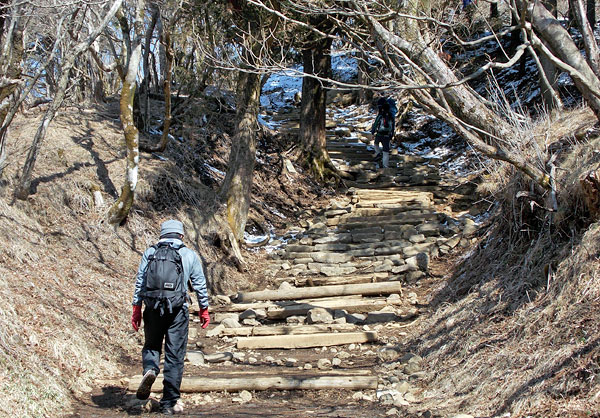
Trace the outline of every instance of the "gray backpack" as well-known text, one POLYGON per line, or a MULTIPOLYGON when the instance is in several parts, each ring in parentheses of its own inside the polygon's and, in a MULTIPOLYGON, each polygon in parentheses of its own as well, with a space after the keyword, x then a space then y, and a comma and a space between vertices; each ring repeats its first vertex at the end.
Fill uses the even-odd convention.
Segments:
POLYGON ((161 242, 153 246, 155 252, 149 257, 146 273, 146 290, 140 294, 147 308, 154 309, 159 309, 163 315, 165 307, 171 314, 174 308, 180 308, 186 301, 187 293, 184 278, 182 260, 178 250, 184 247, 183 243, 180 247, 175 248, 168 242, 161 242))

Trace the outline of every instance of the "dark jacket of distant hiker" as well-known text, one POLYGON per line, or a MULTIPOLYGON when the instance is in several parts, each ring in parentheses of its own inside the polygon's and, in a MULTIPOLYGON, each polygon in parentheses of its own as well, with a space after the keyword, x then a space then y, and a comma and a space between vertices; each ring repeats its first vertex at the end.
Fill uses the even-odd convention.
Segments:
POLYGON ((373 124, 370 132, 376 136, 385 137, 389 137, 390 139, 393 134, 393 119, 392 115, 388 112, 384 113, 380 112, 377 116, 373 124))
POLYGON ((390 142, 394 134, 395 122, 394 117, 390 110, 390 104, 388 100, 382 97, 377 101, 378 110, 378 114, 371 128, 371 132, 374 136, 375 158, 382 157, 382 167, 387 168, 389 164, 390 142), (379 144, 382 144, 382 154, 380 151, 379 144))

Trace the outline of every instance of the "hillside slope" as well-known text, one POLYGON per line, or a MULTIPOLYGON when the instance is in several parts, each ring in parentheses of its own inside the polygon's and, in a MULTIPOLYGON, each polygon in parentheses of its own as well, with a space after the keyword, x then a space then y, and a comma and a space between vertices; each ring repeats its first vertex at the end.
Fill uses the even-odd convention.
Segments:
MULTIPOLYGON (((217 202, 213 189, 201 182, 217 183, 227 159, 226 134, 221 133, 213 143, 207 144, 208 135, 190 136, 187 142, 173 141, 161 158, 142 153, 136 202, 125 224, 115 229, 106 222, 106 213, 124 182, 125 153, 116 100, 104 104, 89 108, 66 108, 54 122, 42 147, 34 175, 34 191, 26 202, 14 199, 11 194, 40 117, 35 111, 15 121, 7 145, 9 164, 0 187, 0 238, 0 327, 0 415, 10 415, 17 411, 19 416, 56 416, 71 410, 73 396, 90 391, 94 379, 121 376, 120 368, 138 364, 138 344, 142 336, 133 332, 129 323, 134 278, 142 252, 157 239, 160 223, 169 218, 180 218, 186 226, 186 244, 201 254, 212 293, 229 292, 239 287, 252 287, 253 281, 262 279, 254 265, 261 257, 246 252, 249 268, 245 274, 239 273, 215 235, 221 205, 217 202), (96 191, 102 196, 102 205, 93 197, 96 191)), ((262 150, 258 153, 265 162, 258 165, 255 193, 257 203, 252 207, 250 226, 263 223, 281 229, 294 212, 309 211, 318 190, 302 173, 297 176, 297 187, 285 189, 277 175, 282 163, 277 150, 262 150)))

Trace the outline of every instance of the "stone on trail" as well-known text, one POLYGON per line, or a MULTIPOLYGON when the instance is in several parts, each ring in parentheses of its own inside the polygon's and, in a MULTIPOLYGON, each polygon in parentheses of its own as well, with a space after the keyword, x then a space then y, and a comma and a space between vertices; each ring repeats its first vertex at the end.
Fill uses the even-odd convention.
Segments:
POLYGON ((393 293, 388 296, 386 300, 388 303, 392 303, 396 302, 396 304, 401 301, 401 297, 399 294, 395 293, 393 293))
POLYGON ((330 360, 328 359, 323 358, 318 360, 317 365, 318 369, 323 370, 327 370, 331 368, 332 364, 330 360))
POLYGON ((298 360, 294 358, 289 358, 285 359, 285 366, 288 367, 295 367, 297 364, 298 360))
POLYGON ((405 400, 410 403, 413 403, 418 402, 418 401, 414 394, 410 392, 403 394, 405 400))
POLYGON ((306 321, 306 317, 304 316, 290 316, 286 318, 286 323, 293 325, 300 325, 305 323, 306 321))
POLYGON ((378 358, 382 361, 385 362, 392 362, 400 358, 401 352, 400 354, 399 350, 394 347, 384 347, 380 349, 379 349, 377 353, 378 358))
POLYGON ((189 350, 186 354, 186 358, 190 363, 191 364, 195 366, 204 366, 206 362, 205 361, 204 355, 202 351, 193 350, 189 350))
POLYGON ((239 316, 237 313, 229 312, 216 312, 212 313, 212 320, 216 323, 221 323, 224 319, 228 318, 232 318, 236 320, 237 321, 239 321, 239 316))
POLYGON ((295 288, 289 282, 285 281, 281 283, 278 289, 281 291, 284 291, 289 290, 295 288))
POLYGON ((220 324, 213 328, 213 329, 206 332, 206 336, 208 337, 212 337, 220 335, 221 333, 225 328, 225 326, 221 324, 220 324))
POLYGON ((235 402, 242 404, 249 402, 252 400, 252 394, 248 391, 246 390, 242 390, 236 397, 232 398, 232 401, 235 402))
POLYGON ((414 305, 418 304, 418 297, 416 293, 412 292, 409 292, 407 296, 407 301, 412 305, 414 305))
POLYGON ((329 324, 333 322, 333 317, 331 313, 327 310, 323 308, 315 308, 310 310, 309 310, 307 314, 306 321, 309 324, 329 324))
POLYGON ((234 318, 233 318, 229 317, 231 318, 226 318, 221 321, 221 324, 226 328, 238 328, 241 326, 239 322, 234 318))
MULTIPOLYGON (((258 315, 257 316, 257 312, 253 309, 248 309, 239 314, 239 318, 240 320, 249 319, 256 319, 258 315)), ((286 283, 288 282, 283 282, 286 283)))
POLYGON ((352 314, 348 314, 346 317, 347 322, 351 324, 361 324, 366 320, 367 316, 363 314, 358 313, 354 313, 352 314))
POLYGON ((416 234, 408 237, 408 240, 413 243, 420 243, 425 241, 426 239, 426 237, 422 234, 416 234))
POLYGON ((357 400, 363 400, 364 396, 363 392, 359 391, 357 392, 356 392, 352 395, 352 399, 357 400))
POLYGON ((205 352, 204 357, 204 358, 206 362, 213 363, 219 363, 231 361, 234 357, 233 353, 229 352, 221 352, 217 353, 207 354, 205 352))
POLYGON ((226 305, 231 303, 231 300, 229 296, 221 295, 216 295, 215 298, 217 302, 217 303, 226 305))

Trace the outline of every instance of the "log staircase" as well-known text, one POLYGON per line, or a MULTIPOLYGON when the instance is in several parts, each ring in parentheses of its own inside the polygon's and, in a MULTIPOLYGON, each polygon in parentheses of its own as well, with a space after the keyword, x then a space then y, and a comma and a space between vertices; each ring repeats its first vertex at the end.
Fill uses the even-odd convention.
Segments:
MULTIPOLYGON (((348 188, 346 195, 336 198, 314 218, 304 221, 285 245, 272 253, 270 263, 263 269, 272 288, 253 292, 240 292, 233 297, 219 296, 221 303, 211 306, 214 323, 207 333, 191 329, 188 359, 196 366, 225 371, 233 368, 239 371, 239 379, 224 378, 218 386, 214 377, 184 377, 182 391, 327 389, 376 390, 377 398, 397 387, 400 367, 405 378, 412 383, 412 376, 420 372, 413 355, 394 351, 404 331, 426 306, 426 300, 420 300, 417 289, 421 281, 428 277, 431 259, 450 253, 456 246, 467 246, 477 226, 464 212, 474 201, 473 188, 458 179, 442 175, 439 170, 440 160, 392 151, 389 168, 381 169, 373 160, 367 139, 356 132, 367 128, 370 120, 357 116, 350 123, 330 117, 328 124, 328 149, 330 157, 343 173, 348 188)), ((397 394, 391 397, 394 405, 403 405, 412 389, 407 388, 399 402, 397 394)), ((134 378, 129 387, 134 389, 139 381, 134 378)), ((294 129, 295 121, 289 121, 288 128, 294 129)), ((158 380, 154 388, 162 388, 158 380)))

